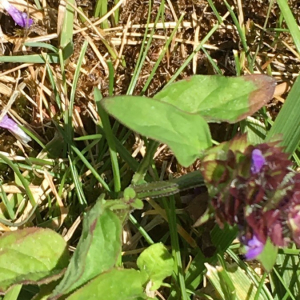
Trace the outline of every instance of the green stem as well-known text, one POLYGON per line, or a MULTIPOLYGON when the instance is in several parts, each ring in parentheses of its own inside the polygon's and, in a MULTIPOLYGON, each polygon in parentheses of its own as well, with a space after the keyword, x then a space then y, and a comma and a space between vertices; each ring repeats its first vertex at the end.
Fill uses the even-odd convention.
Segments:
POLYGON ((155 244, 154 243, 154 242, 145 230, 137 221, 131 213, 129 216, 129 219, 133 225, 137 228, 140 233, 145 239, 149 245, 155 244))
POLYGON ((197 187, 204 186, 203 177, 199 171, 195 171, 190 173, 189 173, 178 178, 167 181, 159 181, 132 186, 136 193, 137 197, 142 199, 147 197, 156 198, 177 194, 181 191, 197 187))

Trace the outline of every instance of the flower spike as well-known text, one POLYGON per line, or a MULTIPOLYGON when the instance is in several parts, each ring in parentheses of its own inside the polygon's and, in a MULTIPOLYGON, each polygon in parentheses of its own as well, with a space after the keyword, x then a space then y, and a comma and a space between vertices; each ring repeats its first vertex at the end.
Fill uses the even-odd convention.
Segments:
POLYGON ((238 226, 240 233, 240 239, 246 248, 246 259, 256 258, 262 251, 268 239, 275 247, 286 247, 292 240, 300 247, 300 173, 294 172, 287 153, 283 152, 283 148, 279 146, 279 142, 272 142, 255 145, 248 144, 244 136, 240 136, 219 145, 207 151, 206 155, 202 160, 200 169, 205 181, 211 200, 211 204, 215 214, 216 221, 221 228, 227 223, 232 226, 238 226))

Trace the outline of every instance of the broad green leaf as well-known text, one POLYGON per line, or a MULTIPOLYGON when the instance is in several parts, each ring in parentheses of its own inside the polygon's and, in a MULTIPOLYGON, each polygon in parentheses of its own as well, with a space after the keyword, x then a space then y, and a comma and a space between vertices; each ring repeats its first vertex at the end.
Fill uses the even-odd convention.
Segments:
POLYGON ((60 296, 68 294, 86 283, 93 278, 105 271, 109 270, 114 266, 121 251, 121 232, 122 228, 121 223, 117 216, 112 211, 103 208, 102 201, 98 201, 90 211, 86 215, 83 222, 83 231, 76 249, 73 255, 65 275, 60 283, 54 291, 52 295, 49 299, 58 299, 60 296))
POLYGON ((146 283, 148 279, 146 273, 131 269, 126 269, 120 270, 114 269, 109 272, 103 273, 67 298, 67 300, 81 300, 85 299, 92 300, 141 300, 147 298, 143 291, 146 283))
POLYGON ((56 280, 62 276, 64 268, 67 266, 69 258, 66 244, 63 238, 58 234, 50 229, 34 228, 26 228, 17 231, 6 233, 0 238, 0 293, 5 293, 7 289, 13 285, 24 283, 25 284, 37 284, 49 282, 56 280))
POLYGON ((178 109, 172 105, 156 100, 145 97, 131 96, 118 96, 105 98, 100 102, 107 112, 129 128, 143 135, 166 144, 172 149, 180 164, 186 167, 190 165, 199 157, 200 151, 205 149, 211 146, 211 139, 208 126, 204 119, 199 115, 187 113, 178 109))
POLYGON ((212 76, 204 75, 196 75, 169 85, 156 95, 155 98, 173 105, 184 111, 195 114, 200 114, 209 122, 220 122, 225 121, 230 123, 234 123, 243 119, 251 115, 265 105, 268 101, 272 99, 274 93, 276 81, 271 77, 263 75, 250 75, 239 77, 228 77, 216 75, 212 76))
POLYGON ((267 241, 262 252, 257 258, 257 260, 259 260, 266 271, 269 272, 271 271, 276 261, 278 251, 278 247, 274 246, 270 240, 271 239, 267 239, 267 241))
POLYGON ((161 285, 166 277, 171 276, 174 268, 174 261, 171 255, 166 248, 162 243, 158 243, 150 246, 145 250, 141 253, 137 260, 137 264, 140 270, 145 271, 148 275, 151 281, 152 281, 152 285, 151 290, 157 290, 161 285))

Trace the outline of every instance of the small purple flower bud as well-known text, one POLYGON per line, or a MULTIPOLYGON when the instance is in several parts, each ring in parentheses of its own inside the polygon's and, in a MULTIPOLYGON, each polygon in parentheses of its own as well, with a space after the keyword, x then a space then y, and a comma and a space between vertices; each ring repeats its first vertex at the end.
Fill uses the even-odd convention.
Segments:
POLYGON ((19 11, 16 7, 12 5, 6 0, 1 0, 1 3, 4 8, 11 16, 14 19, 15 23, 22 27, 26 27, 26 28, 30 27, 33 23, 33 21, 32 19, 28 17, 27 13, 19 11))
POLYGON ((254 233, 252 239, 248 240, 245 245, 246 251, 246 252, 245 256, 247 260, 251 260, 256 258, 263 250, 264 248, 264 244, 260 241, 258 239, 254 233))
POLYGON ((31 141, 31 138, 20 128, 16 122, 11 119, 6 115, 5 114, 0 122, 0 127, 3 128, 7 129, 13 133, 16 136, 25 144, 26 144, 31 141))
POLYGON ((251 170, 252 174, 256 174, 260 172, 265 163, 266 162, 264 157, 260 149, 254 149, 252 152, 252 163, 251 170))

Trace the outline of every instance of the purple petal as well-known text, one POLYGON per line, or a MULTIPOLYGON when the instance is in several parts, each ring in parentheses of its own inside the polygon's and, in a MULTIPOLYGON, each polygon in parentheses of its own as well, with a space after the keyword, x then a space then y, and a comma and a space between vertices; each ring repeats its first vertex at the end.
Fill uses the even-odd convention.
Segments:
POLYGON ((6 115, 5 114, 0 122, 0 127, 3 128, 7 129, 10 131, 19 138, 22 142, 26 144, 31 141, 31 138, 20 128, 16 122, 11 119, 6 115))
POLYGON ((265 163, 265 159, 262 153, 259 149, 254 149, 252 152, 252 163, 251 170, 252 174, 254 174, 259 173, 265 163))
POLYGON ((256 235, 253 235, 252 239, 250 241, 249 239, 246 245, 245 244, 246 252, 245 256, 247 260, 251 260, 255 258, 262 252, 264 248, 264 244, 257 239, 256 235))
POLYGON ((1 3, 2 5, 11 16, 14 19, 15 23, 22 27, 29 27, 33 24, 33 20, 28 17, 27 13, 19 11, 16 7, 12 5, 6 0, 2 0, 1 3))

